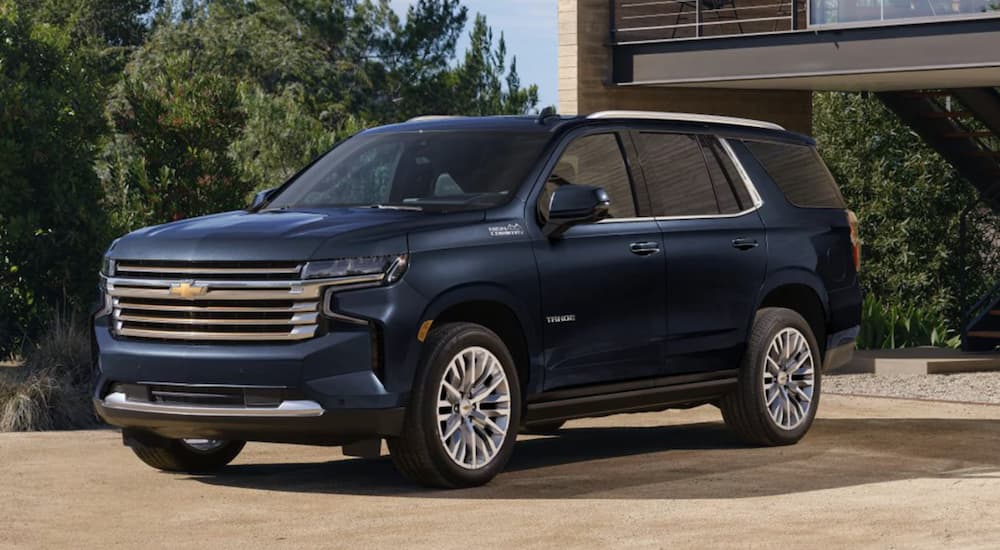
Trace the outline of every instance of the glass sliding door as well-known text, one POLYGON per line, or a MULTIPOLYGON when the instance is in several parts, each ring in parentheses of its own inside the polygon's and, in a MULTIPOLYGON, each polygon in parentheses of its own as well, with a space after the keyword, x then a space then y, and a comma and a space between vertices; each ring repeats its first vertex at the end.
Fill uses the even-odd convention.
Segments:
POLYGON ((810 0, 810 26, 839 25, 870 21, 883 22, 916 19, 943 19, 959 16, 991 15, 1000 16, 1000 0, 810 0))

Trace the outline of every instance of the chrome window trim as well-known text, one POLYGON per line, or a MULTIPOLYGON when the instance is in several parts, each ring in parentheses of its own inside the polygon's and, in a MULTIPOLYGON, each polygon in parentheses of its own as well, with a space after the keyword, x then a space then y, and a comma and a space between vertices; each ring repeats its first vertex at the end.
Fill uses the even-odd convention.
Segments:
POLYGON ((720 142, 736 168, 741 177, 746 188, 752 199, 754 206, 753 210, 759 208, 763 205, 763 200, 743 164, 734 151, 728 139, 724 138, 715 138, 720 142))
POLYGON ((184 416, 217 417, 284 417, 291 418, 314 417, 322 416, 325 412, 321 405, 315 401, 301 400, 292 400, 284 401, 277 407, 235 407, 174 405, 128 400, 126 394, 121 392, 115 392, 106 396, 101 402, 105 409, 145 413, 184 416))
POLYGON ((725 214, 705 215, 668 216, 658 216, 654 219, 658 221, 691 220, 718 219, 733 218, 743 216, 755 211, 759 208, 756 206, 736 213, 725 214))
POLYGON ((652 216, 645 217, 616 218, 606 218, 593 223, 597 224, 625 223, 635 222, 654 221, 656 218, 652 216))

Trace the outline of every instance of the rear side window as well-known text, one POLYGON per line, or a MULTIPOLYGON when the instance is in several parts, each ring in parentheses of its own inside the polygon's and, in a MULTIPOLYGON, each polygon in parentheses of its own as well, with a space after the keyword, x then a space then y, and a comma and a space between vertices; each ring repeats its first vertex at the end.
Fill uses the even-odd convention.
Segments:
POLYGON ((720 213, 713 186, 698 139, 689 135, 660 133, 638 133, 637 144, 654 216, 682 216, 715 215, 720 213))
POLYGON ((845 209, 846 205, 834 179, 814 147, 807 146, 766 142, 744 141, 746 145, 765 169, 790 202, 796 206, 810 208, 826 208, 845 209))
POLYGON ((584 136, 573 141, 562 155, 546 183, 539 201, 539 207, 543 216, 547 216, 552 193, 559 185, 580 184, 603 187, 608 194, 611 202, 609 213, 611 218, 631 218, 637 215, 629 176, 617 135, 609 133, 584 136))

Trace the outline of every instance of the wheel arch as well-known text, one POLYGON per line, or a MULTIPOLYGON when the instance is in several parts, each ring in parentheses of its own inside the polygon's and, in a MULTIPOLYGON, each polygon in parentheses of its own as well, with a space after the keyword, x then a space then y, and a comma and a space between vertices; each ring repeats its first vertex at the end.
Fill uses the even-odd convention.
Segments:
POLYGON ((492 285, 468 285, 448 291, 441 295, 428 306, 422 318, 424 323, 431 320, 431 328, 450 322, 468 322, 482 325, 496 333, 507 346, 513 357, 522 388, 527 392, 529 388, 541 386, 541 376, 535 358, 540 351, 541 345, 537 338, 538 330, 527 307, 506 289, 492 285))
POLYGON ((787 270, 770 279, 768 284, 761 290, 757 306, 753 312, 769 307, 780 307, 790 309, 802 315, 809 324, 813 332, 822 353, 826 346, 827 329, 829 322, 829 311, 827 295, 819 279, 813 274, 804 270, 787 270))

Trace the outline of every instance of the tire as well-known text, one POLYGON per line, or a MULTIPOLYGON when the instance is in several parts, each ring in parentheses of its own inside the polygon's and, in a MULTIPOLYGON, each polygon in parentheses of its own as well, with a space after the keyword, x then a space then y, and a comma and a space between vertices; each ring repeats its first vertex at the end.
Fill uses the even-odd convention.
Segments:
POLYGON ((802 316, 793 310, 782 308, 763 308, 756 314, 745 354, 740 366, 737 387, 721 399, 719 404, 726 424, 743 440, 753 445, 774 446, 794 444, 802 438, 809 429, 815 417, 821 394, 821 363, 818 346, 811 328, 802 316), (786 358, 786 349, 794 354, 786 358))
POLYGON ((558 433, 564 425, 566 421, 556 421, 552 422, 540 423, 526 425, 521 429, 521 433, 536 435, 552 435, 558 433))
POLYGON ((230 463, 241 452, 245 445, 244 441, 224 441, 165 439, 159 439, 145 443, 132 443, 132 449, 138 458, 151 467, 167 472, 208 473, 218 471, 230 463))
POLYGON ((416 375, 402 435, 386 439, 393 463, 404 476, 422 485, 445 488, 473 487, 487 483, 503 469, 512 454, 521 413, 521 390, 513 359, 507 347, 497 335, 485 327, 470 323, 449 323, 433 329, 426 340, 422 359, 416 375))

